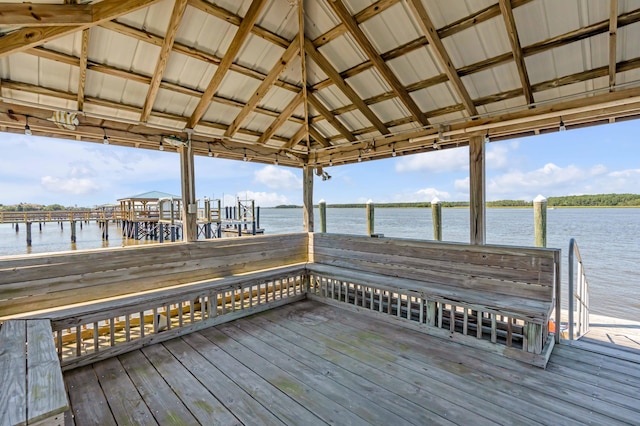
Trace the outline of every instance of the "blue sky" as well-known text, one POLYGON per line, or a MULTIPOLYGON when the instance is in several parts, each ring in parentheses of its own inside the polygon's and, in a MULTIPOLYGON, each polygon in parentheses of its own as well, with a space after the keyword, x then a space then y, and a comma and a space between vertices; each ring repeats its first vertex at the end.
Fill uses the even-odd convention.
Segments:
MULTIPOLYGON (((119 198, 153 190, 180 194, 179 159, 176 153, 154 151, 4 133, 0 133, 0 204, 13 204, 21 202, 89 206, 114 202, 119 198)), ((532 200, 538 193, 548 196, 621 192, 640 193, 640 120, 625 122, 491 143, 487 147, 487 200, 512 199, 532 200)), ((324 199, 329 203, 350 203, 359 202, 429 201, 435 196, 444 201, 468 201, 468 149, 464 147, 449 150, 327 168, 332 179, 328 181, 315 180, 314 202, 324 199)), ((196 190, 198 197, 226 198, 228 204, 237 196, 256 200, 259 205, 266 207, 282 204, 302 204, 301 170, 284 167, 196 156, 196 190)))

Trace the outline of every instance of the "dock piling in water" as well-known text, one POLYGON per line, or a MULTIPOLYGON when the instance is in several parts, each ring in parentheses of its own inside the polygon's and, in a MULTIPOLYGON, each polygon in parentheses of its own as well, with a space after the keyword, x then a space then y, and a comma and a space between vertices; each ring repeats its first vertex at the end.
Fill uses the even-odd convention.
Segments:
POLYGON ((30 222, 26 222, 26 242, 28 247, 30 247, 32 244, 32 235, 31 228, 32 223, 30 222))
POLYGON ((71 241, 72 243, 76 243, 76 221, 70 221, 71 231, 71 241))
POLYGON ((324 199, 319 201, 319 208, 320 232, 322 233, 326 233, 327 231, 326 214, 326 203, 324 199))
POLYGON ((366 206, 367 228, 368 235, 371 236, 375 233, 374 224, 374 217, 375 207, 373 202, 371 199, 367 201, 366 206))
POLYGON ((547 229, 547 200, 543 195, 539 195, 533 200, 534 219, 535 246, 540 247, 546 247, 547 243, 547 237, 546 239, 547 229))
POLYGON ((442 241, 442 206, 439 199, 435 196, 431 202, 432 212, 434 240, 438 241, 442 241))

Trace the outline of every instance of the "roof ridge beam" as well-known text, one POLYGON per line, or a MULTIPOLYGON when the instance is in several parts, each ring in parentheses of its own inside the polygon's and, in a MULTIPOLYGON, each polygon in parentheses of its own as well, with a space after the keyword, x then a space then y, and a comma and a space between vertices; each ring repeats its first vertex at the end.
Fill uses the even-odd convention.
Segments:
POLYGON ((250 32, 265 4, 267 0, 253 0, 232 41, 209 83, 207 88, 187 123, 187 128, 193 129, 203 116, 209 106, 214 95, 227 72, 231 67, 235 58, 248 36, 250 32))
POLYGON ((341 0, 333 0, 328 2, 334 12, 341 20, 357 43, 374 65, 376 69, 386 81, 396 95, 416 121, 425 126, 429 124, 428 120, 424 117, 423 113, 396 76, 371 43, 341 0))
POLYGON ((72 33, 78 31, 86 29, 117 18, 121 16, 151 5, 160 1, 158 0, 105 0, 91 5, 92 11, 92 20, 91 22, 73 26, 52 26, 43 28, 35 27, 27 27, 21 28, 0 38, 0 57, 23 51, 29 48, 37 46, 49 41, 72 33))
POLYGON ((274 82, 287 67, 300 50, 300 45, 295 39, 275 64, 267 76, 262 82, 250 98, 230 125, 224 135, 231 138, 233 135, 251 112, 254 111, 258 104, 266 95, 273 85, 274 82))
POLYGON ((513 54, 513 58, 516 64, 521 83, 524 96, 528 105, 534 104, 534 99, 528 74, 520 42, 511 4, 511 0, 499 0, 499 5, 505 24, 508 36, 511 46, 513 54))
POLYGON ((349 86, 345 80, 341 77, 339 73, 319 51, 314 47, 312 41, 305 37, 305 51, 322 70, 334 83, 351 101, 376 128, 381 134, 388 134, 389 130, 356 93, 354 89, 349 86))
POLYGON ((176 0, 172 12, 167 28, 164 39, 156 66, 145 100, 140 119, 141 123, 147 121, 160 88, 160 86, 175 40, 175 38, 187 5, 187 0, 176 0))
POLYGON ((431 45, 440 63, 444 68, 446 74, 469 114, 474 117, 478 114, 476 109, 470 96, 450 58, 421 0, 409 0, 408 4, 413 13, 414 17, 431 45))

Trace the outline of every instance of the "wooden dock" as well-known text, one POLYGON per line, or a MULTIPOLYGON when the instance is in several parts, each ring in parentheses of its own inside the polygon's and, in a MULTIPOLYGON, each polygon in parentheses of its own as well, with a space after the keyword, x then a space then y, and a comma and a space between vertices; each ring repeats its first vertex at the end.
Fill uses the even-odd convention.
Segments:
POLYGON ((125 354, 64 373, 74 418, 67 413, 66 424, 306 424, 488 424, 637 424, 640 417, 640 352, 606 349, 606 355, 593 350, 560 344, 556 347, 545 370, 472 348, 316 302, 302 301, 125 354))

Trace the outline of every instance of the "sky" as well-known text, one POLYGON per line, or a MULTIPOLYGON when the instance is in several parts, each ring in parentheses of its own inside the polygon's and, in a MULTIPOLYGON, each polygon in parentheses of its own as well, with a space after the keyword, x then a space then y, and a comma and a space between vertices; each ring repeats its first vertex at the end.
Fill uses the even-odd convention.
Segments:
MULTIPOLYGON (((119 199, 154 190, 180 195, 180 178, 179 157, 177 153, 155 151, 5 133, 0 133, 0 204, 30 203, 88 207, 112 203, 119 199)), ((531 200, 538 195, 553 196, 608 193, 640 193, 640 120, 629 121, 491 143, 487 145, 486 168, 487 201, 507 199, 531 200)), ((324 168, 333 178, 327 181, 316 178, 314 182, 314 203, 324 199, 328 203, 396 202, 431 201, 435 195, 443 201, 469 201, 469 180, 468 147, 440 151, 324 168)), ((197 156, 195 160, 197 198, 223 198, 228 206, 238 197, 256 200, 257 206, 268 207, 283 204, 302 204, 302 171, 294 168, 197 156)))

